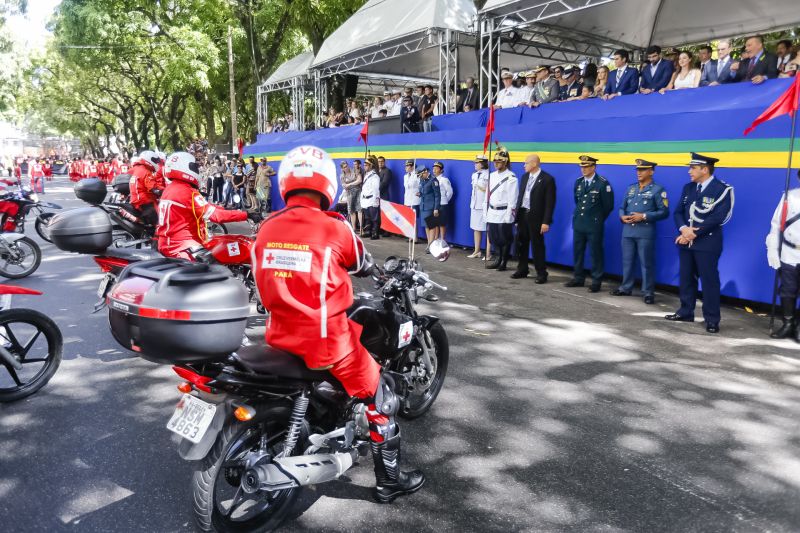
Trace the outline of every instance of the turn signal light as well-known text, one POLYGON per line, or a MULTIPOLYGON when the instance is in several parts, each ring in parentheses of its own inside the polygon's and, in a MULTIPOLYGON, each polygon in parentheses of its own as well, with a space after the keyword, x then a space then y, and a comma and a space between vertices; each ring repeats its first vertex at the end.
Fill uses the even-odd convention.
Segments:
POLYGON ((180 392, 187 394, 191 392, 192 391, 192 387, 190 383, 186 382, 181 382, 177 387, 180 392))
POLYGON ((240 406, 235 409, 234 414, 235 418, 240 421, 243 422, 251 420, 255 416, 256 412, 254 409, 248 406, 240 406))

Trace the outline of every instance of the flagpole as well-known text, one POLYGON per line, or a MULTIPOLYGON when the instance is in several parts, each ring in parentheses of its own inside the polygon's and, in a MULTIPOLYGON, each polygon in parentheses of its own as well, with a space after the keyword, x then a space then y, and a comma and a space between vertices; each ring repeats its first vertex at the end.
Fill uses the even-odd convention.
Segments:
MULTIPOLYGON (((489 203, 491 192, 491 185, 490 178, 491 176, 492 152, 494 125, 493 123, 490 132, 488 166, 489 178, 487 181, 486 205, 484 211, 486 217, 489 212, 489 203)), ((484 267, 487 268, 489 264, 489 258, 491 254, 491 245, 489 228, 487 223, 486 240, 486 249, 484 267)), ((493 112, 493 104, 490 104, 490 118, 493 112)))
MULTIPOLYGON (((785 180, 784 195, 781 222, 778 245, 778 256, 780 261, 784 239, 784 227, 786 214, 788 211, 788 195, 790 187, 794 145, 796 134, 796 111, 792 111, 791 132, 786 176, 785 180)), ((774 323, 775 319, 780 267, 775 272, 773 287, 773 291, 771 308, 770 327, 769 326, 770 333, 774 333, 774 323)))

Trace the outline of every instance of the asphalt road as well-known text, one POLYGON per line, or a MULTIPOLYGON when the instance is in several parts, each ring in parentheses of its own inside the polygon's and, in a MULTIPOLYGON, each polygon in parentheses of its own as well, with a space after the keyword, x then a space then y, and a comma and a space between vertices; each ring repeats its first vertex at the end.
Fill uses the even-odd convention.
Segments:
MULTIPOLYGON (((620 298, 562 287, 568 272, 553 271, 550 284, 541 286, 487 270, 459 249, 446 264, 423 259, 430 276, 451 289, 427 308, 441 317, 450 337, 451 357, 446 386, 433 409, 424 419, 403 424, 405 462, 423 467, 429 481, 419 493, 387 507, 373 503, 368 495, 374 480, 369 459, 350 471, 346 479, 306 489, 285 531, 606 531, 788 532, 800 531, 800 345, 766 337, 767 319, 732 308, 724 308, 721 335, 707 335, 702 324, 673 324, 660 317, 676 308, 675 296, 658 294, 656 306, 645 306, 639 298, 620 298)), ((189 484, 191 465, 179 459, 165 425, 179 396, 172 369, 151 364, 118 347, 108 330, 105 314, 91 315, 100 273, 91 258, 67 254, 43 244, 44 260, 37 274, 13 283, 45 291, 42 297, 15 297, 13 305, 41 310, 57 321, 65 337, 63 365, 48 386, 30 399, 0 407, 0 530, 11 532, 167 532, 192 530, 189 484)), ((368 243, 376 257, 405 252, 405 244, 395 238, 368 243)), ((77 207, 68 181, 60 180, 45 199, 77 207)))

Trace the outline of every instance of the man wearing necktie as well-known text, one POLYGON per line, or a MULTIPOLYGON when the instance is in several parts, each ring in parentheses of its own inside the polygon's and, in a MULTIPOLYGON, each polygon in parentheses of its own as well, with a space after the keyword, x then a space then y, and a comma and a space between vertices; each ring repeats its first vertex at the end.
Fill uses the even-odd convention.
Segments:
POLYGON ((576 287, 583 286, 585 282, 584 258, 587 245, 589 246, 592 264, 592 281, 589 291, 595 293, 600 291, 604 270, 604 227, 605 221, 613 209, 614 201, 612 187, 605 178, 596 173, 596 164, 599 160, 586 154, 579 157, 582 177, 577 179, 574 186, 575 209, 573 215, 573 235, 574 269, 573 278, 564 285, 568 287, 576 287))
POLYGON ((764 49, 762 36, 750 36, 745 43, 745 49, 750 58, 742 62, 737 61, 732 64, 730 68, 735 74, 737 81, 748 80, 755 84, 760 84, 766 79, 778 78, 777 57, 764 49))
POLYGON ((736 73, 731 71, 732 61, 730 55, 732 48, 730 40, 720 40, 717 45, 718 59, 710 61, 709 68, 706 68, 701 77, 700 86, 715 86, 721 84, 731 83, 736 81, 736 73))
POLYGON ((679 263, 680 267, 679 286, 681 306, 676 312, 665 317, 669 321, 693 322, 698 289, 698 280, 702 283, 703 297, 703 313, 706 324, 706 330, 710 333, 718 333, 720 320, 720 283, 718 263, 723 247, 722 226, 730 220, 733 211, 734 195, 732 187, 714 176, 715 164, 720 160, 692 152, 689 167, 691 182, 685 185, 674 214, 674 220, 680 234, 675 240, 679 248, 679 263))

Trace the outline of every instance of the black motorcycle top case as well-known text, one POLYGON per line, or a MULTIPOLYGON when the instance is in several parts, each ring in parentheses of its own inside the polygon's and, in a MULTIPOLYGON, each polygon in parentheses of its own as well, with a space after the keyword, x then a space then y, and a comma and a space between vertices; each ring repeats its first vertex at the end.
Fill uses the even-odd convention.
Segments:
POLYGON ((99 254, 106 250, 112 243, 112 224, 106 212, 97 207, 87 207, 70 210, 54 215, 48 225, 48 232, 54 245, 63 251, 92 254, 99 254))
POLYGON ((76 197, 92 205, 99 205, 104 201, 107 193, 107 187, 104 181, 97 178, 89 178, 81 180, 75 185, 74 190, 76 197))
POLYGON ((128 196, 130 193, 130 174, 120 174, 114 178, 113 183, 113 187, 116 192, 123 195, 128 196))
POLYGON ((109 321, 113 336, 124 347, 138 353, 142 358, 161 364, 197 363, 225 358, 241 347, 250 310, 248 294, 243 284, 232 277, 227 269, 221 266, 201 264, 172 259, 157 259, 131 265, 124 270, 108 297, 109 321))

